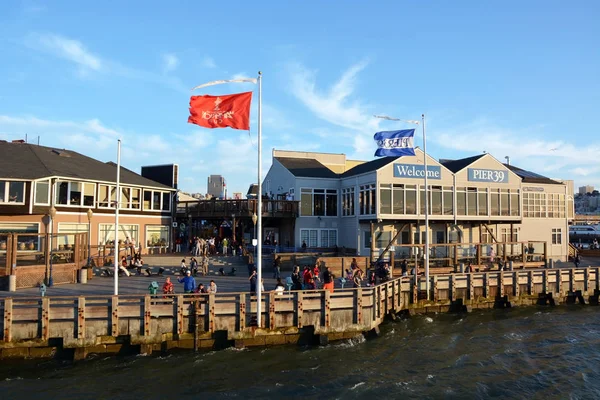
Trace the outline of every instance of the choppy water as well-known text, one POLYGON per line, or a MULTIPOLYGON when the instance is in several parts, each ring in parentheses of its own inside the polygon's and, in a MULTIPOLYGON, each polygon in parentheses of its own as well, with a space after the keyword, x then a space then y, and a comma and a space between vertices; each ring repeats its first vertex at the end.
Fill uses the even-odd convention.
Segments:
POLYGON ((322 347, 300 348, 294 346, 195 353, 189 352, 163 356, 99 357, 80 362, 38 361, 0 362, 0 398, 5 399, 193 399, 208 396, 212 398, 376 398, 491 398, 600 399, 600 307, 560 307, 555 309, 533 308, 475 312, 471 314, 422 316, 387 324, 383 327, 381 337, 369 341, 359 338, 322 347))

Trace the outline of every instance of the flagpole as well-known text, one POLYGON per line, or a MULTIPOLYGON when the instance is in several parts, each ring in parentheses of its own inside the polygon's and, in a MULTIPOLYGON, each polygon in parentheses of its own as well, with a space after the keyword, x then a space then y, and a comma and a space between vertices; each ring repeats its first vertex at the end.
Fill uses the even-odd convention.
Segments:
POLYGON ((425 261, 426 296, 427 300, 430 300, 430 293, 429 270, 429 199, 427 159, 426 139, 425 120, 425 115, 422 113, 423 146, 424 154, 424 173, 425 195, 425 261))
POLYGON ((257 223, 257 285, 256 289, 257 297, 257 327, 261 328, 262 322, 262 182, 261 178, 262 174, 262 165, 261 161, 262 155, 262 72, 258 71, 258 76, 258 157, 258 180, 257 223))
POLYGON ((114 295, 118 295, 118 285, 119 265, 120 261, 118 260, 119 256, 118 232, 119 228, 119 215, 120 181, 120 168, 121 146, 121 140, 118 138, 117 161, 116 193, 115 212, 114 246, 114 295))

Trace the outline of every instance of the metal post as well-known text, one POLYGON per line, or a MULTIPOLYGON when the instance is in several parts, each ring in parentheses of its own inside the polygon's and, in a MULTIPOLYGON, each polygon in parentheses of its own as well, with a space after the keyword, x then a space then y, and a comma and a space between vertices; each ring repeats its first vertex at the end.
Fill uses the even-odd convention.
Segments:
POLYGON ((114 246, 114 295, 118 295, 118 286, 119 264, 120 261, 118 260, 119 254, 118 234, 119 228, 119 213, 120 191, 120 161, 121 145, 121 141, 119 138, 118 142, 117 157, 117 166, 116 189, 115 214, 114 246))
POLYGON ((429 270, 429 199, 428 178, 427 159, 426 138, 425 121, 425 117, 422 113, 423 144, 424 152, 424 173, 425 195, 425 263, 425 274, 426 284, 427 300, 430 300, 430 293, 429 270))
POLYGON ((259 96, 258 106, 258 179, 257 226, 257 285, 256 289, 257 297, 257 326, 261 328, 262 322, 262 304, 261 300, 262 296, 262 161, 262 90, 262 74, 259 70, 258 75, 258 98, 259 96))

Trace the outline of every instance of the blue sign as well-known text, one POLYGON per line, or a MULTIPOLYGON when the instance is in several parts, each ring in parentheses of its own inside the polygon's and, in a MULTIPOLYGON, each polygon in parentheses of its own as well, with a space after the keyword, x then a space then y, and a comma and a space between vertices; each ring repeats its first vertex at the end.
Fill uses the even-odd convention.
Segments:
POLYGON ((508 183, 508 171, 504 170, 479 169, 473 168, 468 168, 468 181, 477 182, 508 183))
MULTIPOLYGON (((394 163, 394 172, 393 176, 399 178, 425 178, 424 165, 414 164, 404 164, 394 163)), ((427 175, 428 179, 432 179, 441 180, 441 167, 433 165, 427 167, 428 174, 427 175)))

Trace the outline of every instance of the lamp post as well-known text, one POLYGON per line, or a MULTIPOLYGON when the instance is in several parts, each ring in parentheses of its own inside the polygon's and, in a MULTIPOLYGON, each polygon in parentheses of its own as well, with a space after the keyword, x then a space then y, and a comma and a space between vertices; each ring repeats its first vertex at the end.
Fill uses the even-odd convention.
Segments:
POLYGON ((51 206, 48 212, 48 214, 50 217, 50 250, 49 254, 50 262, 50 266, 48 282, 48 287, 54 286, 53 285, 53 263, 52 259, 53 245, 52 247, 53 241, 53 227, 54 219, 56 215, 57 211, 55 207, 51 206))
POLYGON ((93 214, 93 213, 92 209, 88 209, 87 213, 88 223, 88 260, 87 264, 89 268, 91 261, 91 221, 93 214))
POLYGON ((258 218, 257 214, 255 213, 253 213, 252 217, 252 221, 254 225, 254 237, 252 243, 252 244, 254 247, 254 252, 253 256, 255 265, 256 267, 256 247, 257 243, 256 234, 256 226, 258 218))

